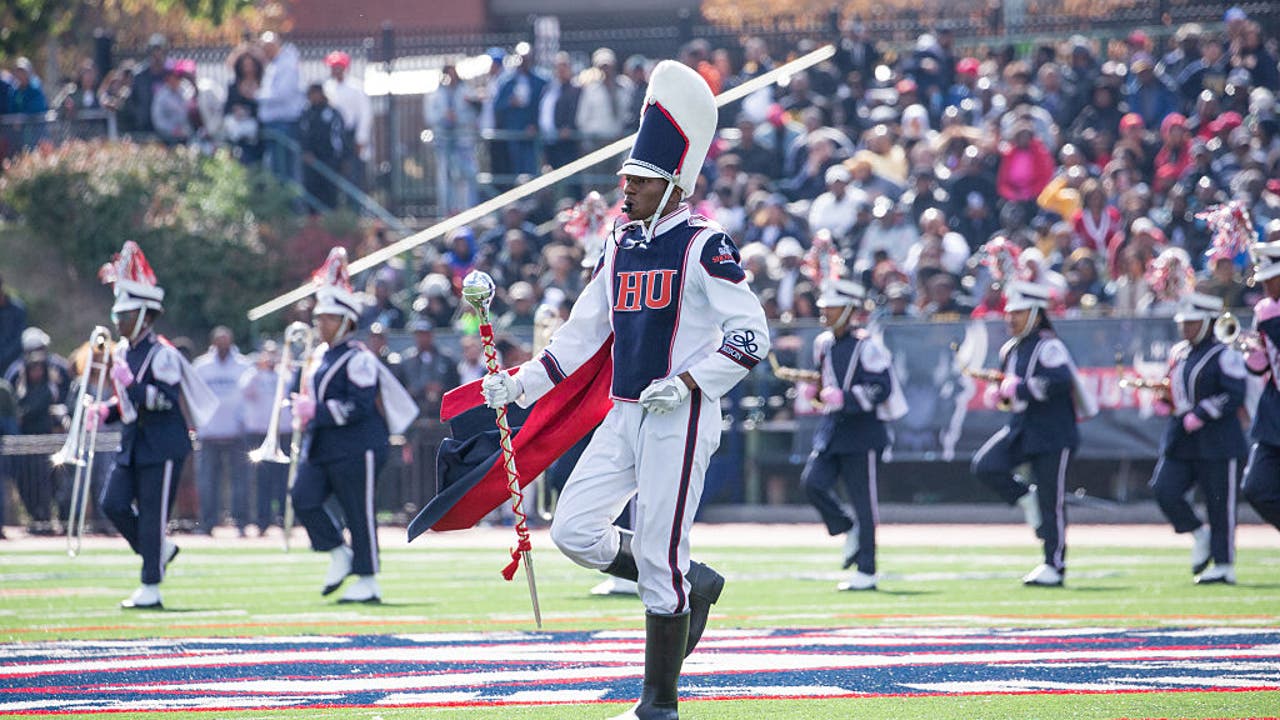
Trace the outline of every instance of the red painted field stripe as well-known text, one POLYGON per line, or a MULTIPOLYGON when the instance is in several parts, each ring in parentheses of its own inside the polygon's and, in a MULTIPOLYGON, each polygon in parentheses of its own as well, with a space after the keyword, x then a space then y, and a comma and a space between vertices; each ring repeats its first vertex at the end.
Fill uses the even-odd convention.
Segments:
MULTIPOLYGON (((1012 692, 952 692, 899 694, 883 693, 857 693, 822 695, 743 696, 739 695, 705 696, 681 701, 687 703, 751 700, 755 701, 768 700, 880 699, 909 699, 914 697, 995 696, 1052 695, 1121 695, 1167 693, 1242 692, 1257 692, 1254 688, 1227 688, 1215 690, 1192 689, 1095 691, 1089 690, 1055 690, 1012 692)), ((563 705, 568 704, 618 704, 634 702, 635 698, 616 700, 577 700, 570 702, 530 702, 512 703, 455 701, 438 703, 378 704, 316 704, 301 706, 236 706, 205 708, 184 708, 167 711, 156 710, 144 712, 218 713, 242 711, 331 710, 374 709, 382 710, 424 708, 476 707, 489 708, 563 705)), ((31 710, 11 711, 15 715, 77 715, 135 713, 144 711, 136 709, 95 709, 91 710, 31 710)), ((1280 720, 1280 718, 1249 718, 1244 720, 1280 720)), ((1236 718, 1225 718, 1222 720, 1243 720, 1236 718)))

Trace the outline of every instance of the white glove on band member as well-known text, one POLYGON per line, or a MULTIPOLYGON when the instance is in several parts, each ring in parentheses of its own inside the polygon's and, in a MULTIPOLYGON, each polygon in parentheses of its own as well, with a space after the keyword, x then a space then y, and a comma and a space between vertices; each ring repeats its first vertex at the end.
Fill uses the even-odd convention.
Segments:
POLYGON ((655 380, 641 392, 638 402, 647 411, 659 415, 669 413, 681 405, 690 396, 690 389, 679 376, 662 380, 655 380))
POLYGON ((486 405, 493 409, 498 409, 516 401, 523 393, 523 388, 515 377, 505 372, 486 375, 482 381, 482 393, 486 405))

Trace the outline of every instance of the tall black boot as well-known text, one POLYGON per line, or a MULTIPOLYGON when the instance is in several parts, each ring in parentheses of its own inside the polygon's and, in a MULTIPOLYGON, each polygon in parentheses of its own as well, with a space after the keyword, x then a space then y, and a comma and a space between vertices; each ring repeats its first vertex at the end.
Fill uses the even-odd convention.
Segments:
POLYGON ((685 644, 689 630, 690 614, 669 615, 646 613, 646 635, 644 681, 639 702, 631 709, 613 720, 678 720, 678 682, 683 659, 685 655, 685 644))
MULTIPOLYGON (((691 653, 699 641, 706 627, 711 606, 718 601, 724 586, 724 577, 707 565, 691 560, 687 576, 690 583, 689 606, 690 623, 685 652, 686 657, 691 653)), ((618 553, 612 562, 603 572, 627 580, 638 581, 638 571, 631 547, 633 532, 626 530, 620 530, 620 545, 618 553)))

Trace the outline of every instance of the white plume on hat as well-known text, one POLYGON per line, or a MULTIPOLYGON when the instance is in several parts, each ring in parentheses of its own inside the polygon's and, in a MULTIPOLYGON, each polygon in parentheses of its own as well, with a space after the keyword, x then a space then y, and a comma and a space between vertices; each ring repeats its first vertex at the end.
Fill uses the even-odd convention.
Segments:
POLYGON ((666 179, 680 187, 686 197, 692 193, 716 130, 718 113, 710 87, 698 73, 684 64, 665 59, 656 66, 651 74, 639 127, 632 150, 617 174, 666 179))
POLYGON ((1179 298, 1175 311, 1174 321, 1180 323, 1201 320, 1215 321, 1223 312, 1225 305, 1223 298, 1194 291, 1186 293, 1179 298))
POLYGON ((841 279, 827 282, 823 284, 822 290, 817 302, 818 308, 842 307, 863 302, 866 297, 866 292, 862 285, 854 281, 841 279))
POLYGON ((120 252, 113 257, 112 261, 102 266, 99 271, 99 277, 103 284, 112 284, 115 297, 112 312, 117 313, 143 309, 163 310, 164 290, 156 284, 156 277, 140 247, 133 241, 126 241, 120 252))
POLYGON ((1052 299, 1052 289, 1050 285, 1022 280, 1015 280, 1007 283, 1004 292, 1006 301, 1005 312, 1012 312, 1037 308, 1046 309, 1050 306, 1052 299))
POLYGON ((347 265, 347 251, 341 247, 334 247, 330 252, 325 262, 313 276, 313 281, 320 285, 316 292, 317 300, 312 315, 336 315, 348 318, 354 323, 358 322, 361 309, 366 303, 363 295, 354 291, 350 281, 347 265))

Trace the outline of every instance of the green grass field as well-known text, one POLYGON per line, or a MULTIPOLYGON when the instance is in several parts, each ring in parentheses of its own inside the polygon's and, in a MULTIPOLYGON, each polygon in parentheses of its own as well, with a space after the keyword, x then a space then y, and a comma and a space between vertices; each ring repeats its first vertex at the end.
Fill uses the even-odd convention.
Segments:
MULTIPOLYGON (((1067 588, 1023 589, 1017 579, 1038 560, 1031 543, 969 548, 950 535, 904 547, 881 546, 881 589, 873 593, 838 593, 837 545, 770 542, 771 528, 762 526, 738 543, 715 544, 696 553, 730 578, 723 597, 715 608, 711 628, 910 627, 1280 627, 1280 554, 1271 547, 1239 550, 1237 586, 1193 587, 1184 549, 1116 546, 1082 547, 1071 551, 1067 588)), ((101 639, 511 631, 534 630, 524 580, 505 584, 497 574, 505 559, 503 547, 433 547, 431 541, 383 548, 381 581, 385 602, 379 606, 339 606, 317 592, 328 558, 297 548, 287 555, 266 542, 189 541, 163 584, 166 612, 123 612, 115 604, 135 587, 138 561, 120 542, 94 542, 78 559, 67 559, 60 541, 12 543, 0 557, 0 634, 6 642, 101 639)), ((682 717, 695 718, 1242 718, 1280 715, 1280 692, 1174 692, 1121 694, 1005 695, 776 701, 695 701, 682 703, 682 717)), ((545 628, 551 632, 641 628, 642 612, 636 598, 590 596, 586 590, 601 578, 561 557, 544 536, 535 537, 535 557, 545 628)), ((517 708, 399 709, 218 712, 216 717, 255 718, 349 717, 372 718, 603 718, 623 707, 607 703, 517 708)), ((132 717, 174 717, 176 712, 123 714, 132 717)))

